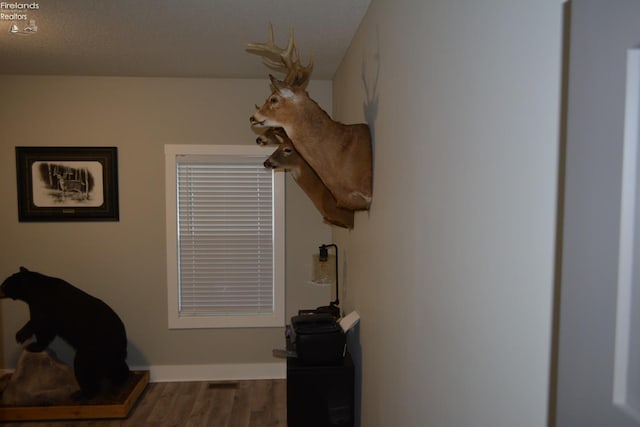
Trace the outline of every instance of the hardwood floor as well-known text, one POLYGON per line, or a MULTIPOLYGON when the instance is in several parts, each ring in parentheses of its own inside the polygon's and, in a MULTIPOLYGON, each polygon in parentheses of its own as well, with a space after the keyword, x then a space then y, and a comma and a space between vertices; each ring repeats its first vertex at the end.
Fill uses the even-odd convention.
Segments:
POLYGON ((94 420, 30 422, 2 422, 0 425, 10 427, 94 427, 206 427, 286 427, 286 379, 278 380, 263 380, 216 382, 188 382, 150 383, 127 419, 117 420, 94 420))

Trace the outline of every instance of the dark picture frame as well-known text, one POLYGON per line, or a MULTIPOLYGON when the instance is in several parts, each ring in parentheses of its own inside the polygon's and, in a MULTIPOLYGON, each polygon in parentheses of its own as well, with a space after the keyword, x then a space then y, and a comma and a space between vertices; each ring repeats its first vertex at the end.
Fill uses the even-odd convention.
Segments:
POLYGON ((117 168, 117 147, 16 147, 16 162, 19 222, 94 221, 119 221, 118 173, 117 168))

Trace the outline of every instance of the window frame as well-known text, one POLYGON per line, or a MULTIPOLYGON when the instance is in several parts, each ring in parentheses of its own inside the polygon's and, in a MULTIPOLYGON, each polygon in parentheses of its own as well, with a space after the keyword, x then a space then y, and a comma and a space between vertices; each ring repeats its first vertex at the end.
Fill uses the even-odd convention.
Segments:
POLYGON ((168 316, 169 329, 228 328, 283 327, 285 323, 285 186, 284 173, 273 172, 273 274, 273 298, 274 310, 271 314, 236 315, 179 316, 179 290, 178 259, 179 255, 178 240, 177 168, 179 156, 188 155, 196 156, 237 157, 255 158, 257 164, 261 165, 266 158, 274 151, 274 147, 268 147, 245 145, 206 145, 166 144, 165 149, 165 172, 167 268, 168 316))

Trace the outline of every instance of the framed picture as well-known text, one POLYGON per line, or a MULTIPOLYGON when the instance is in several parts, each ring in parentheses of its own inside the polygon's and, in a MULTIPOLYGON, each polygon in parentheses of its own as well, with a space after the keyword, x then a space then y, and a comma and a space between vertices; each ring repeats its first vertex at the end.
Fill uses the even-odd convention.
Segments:
POLYGON ((117 163, 117 147, 16 147, 16 159, 19 221, 23 222, 88 221, 119 221, 119 216, 117 163))

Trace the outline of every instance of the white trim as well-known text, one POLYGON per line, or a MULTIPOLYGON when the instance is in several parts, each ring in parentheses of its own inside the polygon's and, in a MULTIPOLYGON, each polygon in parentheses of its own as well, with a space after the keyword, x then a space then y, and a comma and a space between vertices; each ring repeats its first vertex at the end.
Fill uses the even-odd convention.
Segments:
POLYGON ((637 421, 640 421, 640 399, 638 395, 639 388, 634 381, 628 381, 634 377, 634 371, 630 364, 629 356, 638 350, 638 330, 632 321, 634 311, 639 310, 638 304, 634 302, 633 294, 638 291, 639 278, 637 274, 637 264, 636 229, 638 225, 637 185, 638 173, 638 148, 640 133, 638 127, 638 115, 640 111, 640 50, 632 49, 627 52, 626 89, 623 156, 621 192, 621 209, 620 226, 616 318, 613 387, 613 403, 620 407, 637 421))
POLYGON ((279 362, 267 363, 239 364, 183 365, 160 365, 131 367, 132 370, 150 370, 150 382, 202 381, 218 381, 241 380, 272 379, 282 379, 286 378, 286 363, 284 360, 279 362))
POLYGON ((285 323, 285 232, 285 186, 284 173, 273 173, 274 207, 273 229, 274 245, 274 312, 266 315, 185 317, 179 317, 178 306, 177 228, 177 207, 176 165, 177 157, 184 154, 194 155, 243 156, 254 158, 260 162, 274 151, 274 147, 266 147, 255 145, 184 145, 166 144, 165 150, 166 225, 167 259, 168 329, 212 328, 261 327, 283 327, 285 323))

